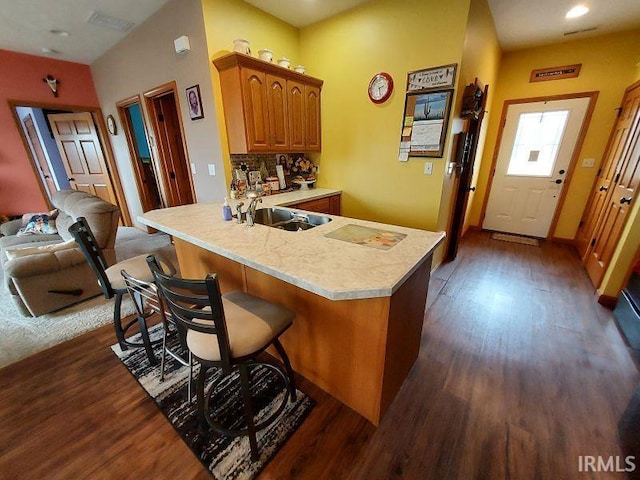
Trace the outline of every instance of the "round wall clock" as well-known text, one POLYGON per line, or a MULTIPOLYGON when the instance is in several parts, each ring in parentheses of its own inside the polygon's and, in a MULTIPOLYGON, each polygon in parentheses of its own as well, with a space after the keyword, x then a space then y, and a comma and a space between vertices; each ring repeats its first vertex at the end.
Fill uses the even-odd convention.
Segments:
POLYGON ((373 103, 378 104, 385 102, 391 95, 393 90, 393 79, 387 72, 381 72, 375 75, 374 75, 369 84, 368 89, 368 94, 370 99, 373 103))
POLYGON ((112 115, 108 115, 107 118, 107 124, 108 130, 112 135, 116 135, 117 133, 117 128, 114 117, 112 115))

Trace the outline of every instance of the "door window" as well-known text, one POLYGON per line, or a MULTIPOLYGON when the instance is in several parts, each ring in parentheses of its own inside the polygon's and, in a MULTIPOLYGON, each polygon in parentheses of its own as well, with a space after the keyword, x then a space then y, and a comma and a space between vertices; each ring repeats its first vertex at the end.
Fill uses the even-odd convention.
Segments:
POLYGON ((520 113, 515 141, 508 166, 507 175, 522 176, 550 177, 553 172, 559 149, 569 115, 569 110, 560 110, 556 111, 520 113))

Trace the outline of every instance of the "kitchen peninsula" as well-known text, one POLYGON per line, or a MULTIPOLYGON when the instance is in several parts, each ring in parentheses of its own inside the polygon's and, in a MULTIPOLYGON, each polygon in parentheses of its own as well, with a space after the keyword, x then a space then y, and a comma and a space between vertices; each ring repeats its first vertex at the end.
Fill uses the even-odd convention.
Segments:
MULTIPOLYGON (((307 230, 292 232, 257 224, 253 227, 222 219, 221 204, 195 204, 146 212, 139 218, 139 222, 173 235, 181 273, 186 278, 203 278, 209 272, 217 273, 222 291, 241 290, 284 305, 297 313, 294 324, 281 338, 296 371, 377 425, 395 397, 418 354, 433 251, 444 238, 444 234, 330 215, 331 221, 307 230), (363 241, 356 243, 340 232, 359 231, 382 232, 383 243, 363 241)), ((341 194, 336 190, 315 188, 265 197, 259 207, 295 205, 341 194)))

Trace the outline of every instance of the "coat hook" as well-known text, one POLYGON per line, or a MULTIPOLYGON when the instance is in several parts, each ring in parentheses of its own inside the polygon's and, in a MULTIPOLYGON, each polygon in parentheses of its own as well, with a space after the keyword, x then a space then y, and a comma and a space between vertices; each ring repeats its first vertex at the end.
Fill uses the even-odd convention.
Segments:
POLYGON ((58 97, 58 95, 57 86, 60 82, 51 75, 47 75, 46 77, 41 80, 44 80, 42 81, 47 83, 51 90, 54 96, 54 97, 58 97))

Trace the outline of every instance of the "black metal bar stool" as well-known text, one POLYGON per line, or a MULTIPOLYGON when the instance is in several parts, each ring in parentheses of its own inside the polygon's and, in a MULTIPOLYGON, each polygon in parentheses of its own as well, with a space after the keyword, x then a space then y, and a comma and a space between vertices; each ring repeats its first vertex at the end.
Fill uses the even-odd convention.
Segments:
POLYGON ((278 337, 290 327, 295 314, 284 307, 240 291, 233 292, 221 295, 217 276, 209 274, 204 280, 192 280, 173 277, 166 275, 154 256, 149 256, 147 260, 161 294, 175 321, 187 329, 186 341, 189 349, 201 365, 197 380, 197 398, 198 420, 201 427, 208 426, 219 434, 230 436, 248 435, 252 461, 259 458, 256 432, 275 422, 285 407, 288 400, 295 401, 296 397, 294 374, 288 357, 278 337), (232 428, 224 427, 212 417, 212 400, 218 386, 237 373, 239 378, 246 428, 232 428), (276 373, 286 387, 286 392, 282 397, 281 402, 267 418, 256 423, 251 388, 254 380, 270 370, 276 373), (257 355, 273 344, 284 362, 284 370, 279 364, 257 360, 257 355), (215 367, 223 372, 211 385, 205 395, 205 384, 208 371, 215 367), (255 373, 251 371, 254 366, 264 367, 255 369, 255 373))

